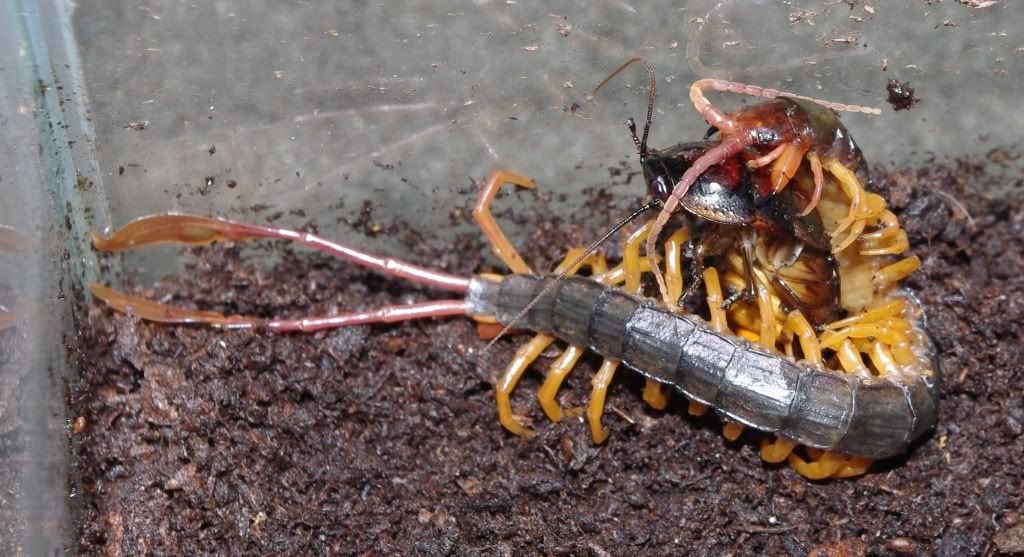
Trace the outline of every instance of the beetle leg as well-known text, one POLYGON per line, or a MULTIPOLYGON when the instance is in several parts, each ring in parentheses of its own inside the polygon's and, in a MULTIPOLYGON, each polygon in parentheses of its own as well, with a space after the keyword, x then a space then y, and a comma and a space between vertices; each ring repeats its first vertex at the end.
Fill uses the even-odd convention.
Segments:
POLYGON ((513 273, 526 274, 533 273, 518 252, 513 246, 493 217, 490 208, 495 196, 502 186, 507 183, 530 189, 535 187, 534 182, 527 177, 517 173, 501 170, 497 170, 492 173, 486 182, 482 190, 472 213, 480 228, 491 244, 492 250, 513 273))
POLYGON ((773 306, 768 288, 763 284, 759 280, 755 279, 756 285, 756 299, 759 312, 761 325, 759 335, 759 344, 766 349, 771 351, 775 351, 777 338, 777 326, 773 306))
MULTIPOLYGON (((693 249, 690 271, 691 281, 676 303, 677 307, 682 307, 685 300, 689 299, 703 283, 703 275, 705 268, 705 260, 709 257, 721 255, 725 250, 727 245, 732 245, 732 237, 723 235, 719 226, 709 228, 702 234, 693 249)), ((723 307, 727 306, 723 300, 723 307)))
POLYGON ((703 274, 705 269, 703 253, 701 254, 699 248, 694 250, 694 255, 691 264, 691 281, 684 291, 677 299, 676 307, 682 307, 685 300, 689 299, 697 290, 703 282, 703 274))

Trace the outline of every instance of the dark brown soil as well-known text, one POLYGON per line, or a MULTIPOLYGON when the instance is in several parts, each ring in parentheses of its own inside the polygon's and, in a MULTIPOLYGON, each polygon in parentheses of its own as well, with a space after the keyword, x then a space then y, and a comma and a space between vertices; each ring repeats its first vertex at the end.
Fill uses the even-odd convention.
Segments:
MULTIPOLYGON (((727 443, 716 417, 689 418, 679 397, 663 412, 651 410, 641 400, 642 381, 623 370, 612 387, 604 422, 613 432, 604 446, 593 446, 586 426, 576 419, 557 425, 544 420, 534 397, 542 372, 528 373, 513 401, 517 411, 534 417, 539 435, 529 440, 509 435, 496 421, 492 384, 522 338, 507 338, 479 358, 483 345, 470 321, 462 319, 360 327, 326 333, 281 335, 144 324, 94 305, 83 312, 84 364, 71 396, 74 416, 85 416, 86 428, 74 437, 85 502, 78 524, 84 554, 595 555, 720 555, 997 554, 1024 545, 1024 342, 1024 215, 1021 184, 986 172, 984 165, 963 164, 915 171, 878 172, 875 186, 900 214, 924 269, 907 282, 923 301, 945 372, 939 428, 904 458, 876 464, 871 474, 854 480, 809 482, 787 467, 766 465, 758 458, 755 432, 727 443), (989 199, 984 192, 1010 188, 1011 196, 989 199)), ((425 298, 432 294, 309 254, 288 255, 272 269, 230 247, 203 250, 191 277, 168 279, 144 294, 236 313, 292 316, 425 298)), ((596 223, 590 228, 566 224, 540 208, 517 219, 537 228, 524 251, 538 268, 547 265, 570 243, 580 244, 626 210, 621 206, 578 221, 596 223)), ((464 273, 481 269, 483 243, 469 233, 452 245, 419 242, 406 257, 464 273)), ((563 388, 563 405, 584 404, 595 360, 584 360, 563 388)), ((606 208, 606 192, 592 191, 579 205, 606 208)), ((543 370, 557 352, 549 351, 535 369, 543 370)))

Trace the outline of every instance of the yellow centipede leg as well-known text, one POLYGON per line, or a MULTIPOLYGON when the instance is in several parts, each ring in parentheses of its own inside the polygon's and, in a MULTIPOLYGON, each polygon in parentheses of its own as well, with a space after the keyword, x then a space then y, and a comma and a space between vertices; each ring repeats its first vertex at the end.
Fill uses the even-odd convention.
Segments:
POLYGON ((643 400, 657 410, 664 410, 669 402, 668 391, 664 390, 661 384, 651 379, 646 379, 645 386, 643 392, 643 400))
POLYGON ((689 231, 685 227, 677 230, 665 241, 666 270, 665 277, 669 299, 677 301, 669 305, 669 309, 675 311, 678 307, 678 300, 682 295, 684 287, 684 282, 682 264, 682 257, 683 245, 689 238, 689 231))
POLYGON ((905 278, 921 267, 921 260, 916 256, 911 256, 884 267, 877 271, 872 280, 876 289, 883 290, 905 278))
POLYGON ((514 415, 511 410, 510 396, 525 369, 555 340, 553 336, 545 334, 538 334, 527 343, 519 348, 499 382, 496 391, 496 398, 499 421, 505 428, 516 435, 529 436, 533 435, 534 431, 526 427, 527 420, 523 416, 514 415))
POLYGON ((502 186, 507 183, 530 189, 535 187, 534 182, 527 177, 517 173, 501 170, 497 170, 492 173, 481 190, 481 194, 473 210, 473 215, 484 234, 490 242, 493 251, 513 273, 530 274, 531 270, 503 232, 493 217, 490 208, 495 196, 502 186))
POLYGON ((723 294, 721 288, 717 269, 711 267, 704 269, 703 276, 707 293, 707 303, 710 314, 709 326, 716 332, 725 333, 729 332, 726 313, 721 307, 724 301, 723 294))
POLYGON ((787 460, 791 467, 808 479, 817 480, 825 479, 833 476, 841 467, 847 457, 843 455, 829 451, 823 452, 808 448, 807 451, 811 457, 811 461, 807 461, 803 459, 794 452, 789 455, 787 460))
POLYGON ((890 349, 880 341, 875 341, 870 344, 869 356, 876 369, 880 372, 880 375, 890 375, 898 372, 898 365, 894 358, 890 349))
POLYGON ((770 295, 768 289, 759 280, 755 279, 756 287, 756 299, 760 317, 760 330, 758 342, 763 347, 771 351, 775 351, 777 336, 776 321, 770 295))
POLYGON ((556 399, 557 393, 564 379, 571 371, 586 350, 582 346, 570 345, 550 367, 544 383, 538 393, 540 404, 546 416, 553 422, 561 422, 564 413, 572 416, 580 414, 576 409, 567 409, 565 412, 556 399))
MULTIPOLYGON (((721 289, 717 270, 714 268, 706 268, 703 273, 703 277, 707 293, 707 302, 710 313, 710 325, 712 329, 721 332, 727 332, 726 316, 725 311, 720 308, 724 300, 721 289)), ((690 401, 688 405, 688 414, 699 417, 707 413, 708 407, 700 402, 690 401)))
MULTIPOLYGON (((571 371, 585 351, 584 347, 577 345, 570 345, 551 366, 543 384, 538 393, 540 404, 546 416, 553 422, 560 422, 565 414, 572 416, 578 415, 582 411, 578 409, 563 409, 556 400, 557 394, 565 378, 571 371)), ((574 248, 569 250, 554 272, 560 273, 567 271, 569 275, 575 274, 579 268, 585 265, 590 267, 592 274, 599 275, 607 272, 607 264, 605 258, 600 254, 593 255, 582 261, 574 269, 567 269, 585 250, 581 248, 574 248)))
POLYGON ((822 348, 833 348, 845 339, 854 338, 876 338, 890 345, 898 345, 907 341, 905 333, 885 323, 859 323, 837 331, 827 331, 822 335, 820 343, 822 348))
MULTIPOLYGON (((729 333, 726 313, 722 306, 724 300, 717 269, 711 267, 704 269, 703 276, 707 293, 707 303, 710 314, 710 327, 717 332, 729 333)), ((723 427, 723 436, 730 441, 735 441, 742 434, 743 426, 730 422, 726 422, 723 427)), ((699 413, 693 412, 695 404, 700 404, 691 401, 689 410, 692 415, 702 415, 706 409, 701 411, 698 406, 699 413)))
POLYGON ((766 462, 775 464, 785 462, 796 446, 796 443, 787 439, 778 436, 774 442, 762 439, 760 450, 760 457, 766 462))
POLYGON ((605 359, 592 380, 592 393, 587 412, 587 417, 594 443, 599 444, 603 443, 608 437, 608 431, 601 425, 601 418, 603 414, 606 395, 620 361, 605 359))
POLYGON ((861 457, 851 457, 846 458, 838 470, 833 473, 832 477, 837 478, 847 478, 860 476, 866 473, 873 461, 869 459, 861 457))
POLYGON ((837 356, 844 371, 849 374, 859 375, 863 377, 869 377, 870 373, 863 361, 858 350, 850 339, 844 339, 837 350, 837 356))
POLYGON ((877 244, 873 239, 870 243, 870 246, 860 250, 860 254, 865 256, 888 255, 897 255, 903 253, 909 249, 909 239, 905 231, 897 229, 891 234, 881 237, 877 244), (887 245, 882 245, 881 241, 888 241, 887 245))
MULTIPOLYGON (((684 227, 677 230, 666 240, 665 245, 666 269, 665 274, 668 296, 669 300, 679 300, 683 293, 684 283, 682 264, 682 253, 683 245, 689 238, 688 229, 684 227)), ((667 405, 671 391, 667 390, 658 382, 648 379, 645 384, 643 398, 649 405, 658 410, 663 410, 667 405)), ((668 306, 669 310, 675 311, 679 308, 675 302, 668 306)))
POLYGON ((624 290, 630 294, 637 294, 641 292, 641 279, 642 273, 639 252, 639 247, 647 238, 653 225, 653 221, 649 221, 630 235, 623 245, 623 254, 622 267, 625 273, 625 281, 624 290))
POLYGON ((824 162, 827 169, 837 180, 844 191, 851 198, 851 204, 848 216, 841 220, 837 228, 831 233, 835 237, 849 227, 850 234, 833 249, 833 253, 838 253, 843 251, 859 238, 866 225, 866 217, 873 216, 868 195, 854 173, 847 168, 837 159, 827 158, 824 162))
MULTIPOLYGON (((641 281, 642 274, 639 251, 640 246, 649 236, 653 221, 649 221, 630 235, 628 239, 624 242, 622 267, 625 274, 625 280, 624 291, 638 295, 642 290, 641 281)), ((643 399, 654 408, 661 410, 667 406, 668 398, 662 390, 661 385, 654 381, 647 379, 643 393, 643 399)))
POLYGON ((816 332, 799 310, 793 310, 787 317, 783 330, 790 334, 795 334, 799 340, 804 359, 821 366, 823 360, 822 355, 816 332))
POLYGON ((825 330, 838 330, 855 324, 880 321, 887 318, 895 317, 904 313, 908 309, 908 305, 905 300, 897 299, 875 308, 853 316, 837 321, 831 323, 825 326, 825 330))
POLYGON ((723 429, 722 433, 724 438, 731 442, 738 440, 744 429, 743 425, 732 422, 725 422, 723 425, 723 429))

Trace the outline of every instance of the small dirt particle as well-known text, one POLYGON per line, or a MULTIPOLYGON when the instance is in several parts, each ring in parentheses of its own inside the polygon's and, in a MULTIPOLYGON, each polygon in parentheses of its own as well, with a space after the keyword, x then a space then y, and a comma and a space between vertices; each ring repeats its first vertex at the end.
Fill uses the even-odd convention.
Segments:
POLYGON ((918 103, 921 99, 914 96, 914 88, 910 86, 910 82, 902 82, 896 79, 890 79, 886 87, 888 94, 887 102, 897 111, 902 110, 908 110, 918 103))

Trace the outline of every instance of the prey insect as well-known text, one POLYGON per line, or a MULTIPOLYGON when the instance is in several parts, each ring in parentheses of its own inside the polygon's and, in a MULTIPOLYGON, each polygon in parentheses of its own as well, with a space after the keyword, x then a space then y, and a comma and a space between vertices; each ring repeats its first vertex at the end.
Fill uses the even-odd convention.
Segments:
MULTIPOLYGON (((770 180, 763 181, 754 193, 760 202, 784 190, 806 160, 812 174, 814 187, 801 214, 809 215, 818 204, 823 190, 826 170, 849 192, 862 191, 867 179, 862 152, 838 117, 837 111, 879 114, 878 109, 821 100, 786 92, 715 79, 700 79, 691 84, 689 97, 696 110, 720 137, 720 142, 696 160, 677 180, 666 195, 646 246, 653 273, 662 296, 668 304, 665 280, 654 254, 658 238, 688 190, 706 170, 734 156, 742 155, 748 168, 770 167, 770 180), (712 104, 703 93, 707 89, 751 95, 769 100, 728 113, 712 104)), ((848 229, 849 233, 832 248, 839 253, 857 240, 865 225, 864 217, 870 210, 859 196, 850 204, 848 213, 832 235, 848 229)), ((653 69, 643 58, 632 58, 611 73, 599 88, 631 64, 641 62, 646 66, 653 82, 653 69)), ((642 142, 646 145, 647 129, 642 142)))
MULTIPOLYGON (((863 189, 868 177, 862 154, 831 108, 874 110, 800 98, 765 103, 735 112, 738 121, 755 121, 760 128, 742 144, 751 144, 733 153, 729 137, 713 127, 708 137, 718 134, 720 140, 680 144, 658 151, 647 146, 655 95, 654 69, 643 58, 632 58, 615 70, 596 88, 595 92, 632 63, 641 62, 650 78, 647 116, 641 139, 631 118, 627 122, 642 165, 649 197, 662 202, 663 210, 647 238, 649 265, 657 270, 657 253, 650 250, 661 221, 667 213, 675 224, 682 219, 691 238, 692 280, 688 294, 700 283, 706 257, 713 254, 723 275, 722 283, 731 294, 718 308, 710 307, 712 322, 762 346, 794 356, 792 336, 799 327, 806 338, 822 341, 803 355, 820 362, 820 351, 832 357, 832 367, 867 376, 880 376, 881 365, 890 365, 884 353, 901 348, 885 344, 895 339, 868 335, 856 341, 849 339, 851 319, 835 319, 860 313, 859 334, 866 332, 869 321, 875 334, 887 332, 886 318, 868 311, 903 298, 894 285, 921 265, 916 256, 895 260, 910 247, 907 238, 882 198, 863 189), (778 163, 770 170, 755 145, 788 136, 809 152, 806 165, 795 159, 792 169, 780 174, 778 163), (822 174, 816 149, 827 155, 830 173, 822 174), (676 194, 680 212, 668 207, 676 194), (861 353, 873 360, 865 366, 861 353)), ((799 470, 802 465, 792 453, 793 442, 780 439, 761 450, 766 461, 786 458, 799 470)), ((665 306, 675 306, 678 294, 670 272, 665 283, 659 281, 665 306)), ((709 306, 722 299, 717 282, 707 284, 709 306)), ((731 439, 739 435, 740 427, 728 423, 723 433, 731 439)), ((745 85, 722 83, 739 92, 762 91, 745 85)), ((691 404, 693 414, 703 410, 691 404)), ((769 91, 769 96, 789 94, 769 91)))

